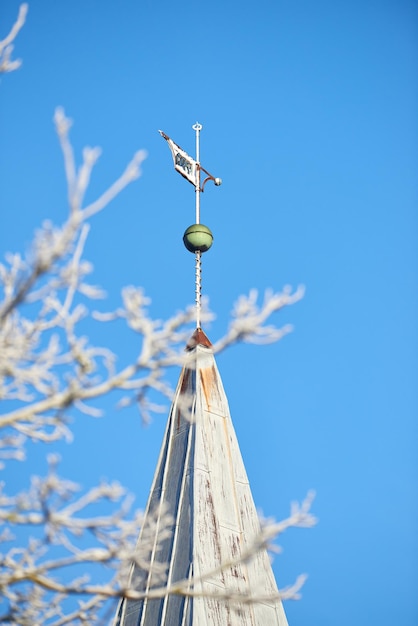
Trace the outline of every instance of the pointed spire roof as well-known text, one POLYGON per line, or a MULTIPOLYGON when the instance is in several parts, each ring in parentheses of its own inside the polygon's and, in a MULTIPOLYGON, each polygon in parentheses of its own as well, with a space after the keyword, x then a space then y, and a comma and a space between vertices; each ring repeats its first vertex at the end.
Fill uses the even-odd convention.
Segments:
POLYGON ((136 591, 147 592, 164 585, 172 586, 178 581, 189 580, 190 596, 171 594, 163 598, 121 601, 115 626, 277 626, 288 626, 281 601, 273 599, 278 592, 267 551, 261 550, 251 561, 239 562, 240 556, 245 554, 259 532, 259 521, 229 411, 228 404, 209 340, 199 327, 187 344, 188 356, 181 373, 169 417, 139 540, 151 546, 149 554, 150 572, 146 572, 136 565, 132 569, 131 582, 136 591), (227 594, 263 597, 263 602, 240 603, 224 601, 227 594), (167 563, 162 580, 156 576, 159 563, 167 563), (160 512, 171 519, 169 527, 159 519, 160 512), (232 567, 221 570, 220 565, 232 562, 232 567))

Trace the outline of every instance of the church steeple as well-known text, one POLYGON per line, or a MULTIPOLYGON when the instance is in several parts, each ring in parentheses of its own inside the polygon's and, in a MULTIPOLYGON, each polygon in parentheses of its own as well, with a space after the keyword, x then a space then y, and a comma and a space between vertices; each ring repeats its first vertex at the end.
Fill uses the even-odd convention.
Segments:
MULTIPOLYGON (((149 569, 143 569, 136 563, 132 568, 130 580, 132 588, 144 595, 143 600, 121 600, 114 626, 288 626, 266 549, 259 550, 251 559, 244 559, 260 531, 258 516, 230 415, 228 404, 209 340, 200 327, 200 301, 197 294, 197 327, 188 344, 186 362, 181 372, 171 409, 139 540, 151 546, 149 554, 149 569), (163 597, 152 597, 153 589, 165 586, 173 591, 163 597), (183 593, 178 593, 178 582, 182 582, 183 593), (162 578, 160 564, 166 564, 162 578), (246 602, 251 596, 255 602, 246 602)), ((189 163, 185 171, 200 186, 200 175, 193 174, 203 168, 172 142, 189 163)), ((181 160, 171 147, 175 164, 181 160)), ((201 234, 196 230, 195 245, 201 234)))

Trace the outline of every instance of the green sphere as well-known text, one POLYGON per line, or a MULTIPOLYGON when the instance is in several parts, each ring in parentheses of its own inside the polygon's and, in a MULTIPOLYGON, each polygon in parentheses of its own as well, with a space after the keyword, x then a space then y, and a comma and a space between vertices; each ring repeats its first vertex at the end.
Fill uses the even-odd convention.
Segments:
POLYGON ((183 238, 184 245, 190 252, 194 253, 198 251, 205 252, 212 246, 213 241, 213 237, 212 233, 208 227, 202 224, 194 224, 189 226, 185 232, 183 238))

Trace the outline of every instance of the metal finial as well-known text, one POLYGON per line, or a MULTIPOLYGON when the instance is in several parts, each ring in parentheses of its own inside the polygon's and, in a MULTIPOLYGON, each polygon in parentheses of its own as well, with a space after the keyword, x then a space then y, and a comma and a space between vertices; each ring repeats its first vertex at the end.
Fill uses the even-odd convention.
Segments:
POLYGON ((216 178, 200 165, 200 132, 203 128, 201 124, 197 122, 191 127, 195 131, 196 139, 196 158, 194 159, 190 156, 164 133, 160 130, 159 132, 168 143, 172 154, 175 169, 195 187, 196 211, 196 223, 190 226, 184 233, 183 240, 186 247, 189 251, 195 253, 195 291, 196 313, 196 325, 199 330, 201 323, 201 255, 211 247, 213 240, 213 236, 209 228, 200 223, 200 193, 203 193, 206 182, 212 180, 217 187, 223 182, 220 178, 216 178), (201 170, 205 173, 206 177, 201 184, 201 170))
MULTIPOLYGON (((200 132, 202 129, 202 125, 197 122, 191 127, 195 130, 196 140, 196 173, 195 196, 196 218, 196 224, 200 225, 200 194, 201 190, 200 181, 200 132)), ((202 274, 201 267, 201 250, 199 249, 195 251, 195 292, 196 314, 196 327, 201 328, 201 278, 202 274)))

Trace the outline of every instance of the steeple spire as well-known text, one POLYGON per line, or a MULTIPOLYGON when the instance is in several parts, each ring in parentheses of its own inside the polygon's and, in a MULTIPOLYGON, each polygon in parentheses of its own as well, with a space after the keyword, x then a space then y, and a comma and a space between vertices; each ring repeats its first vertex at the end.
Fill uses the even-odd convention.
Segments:
POLYGON ((196 123, 196 161, 162 132, 172 151, 175 168, 196 187, 196 222, 186 230, 183 238, 186 248, 196 254, 196 292, 197 327, 188 343, 186 361, 179 378, 168 421, 139 539, 139 545, 148 551, 148 557, 132 565, 129 586, 141 596, 136 600, 123 599, 119 606, 114 626, 288 626, 267 552, 261 548, 248 559, 250 548, 259 536, 260 527, 243 461, 231 419, 227 400, 214 357, 211 343, 200 327, 200 256, 212 245, 212 234, 208 228, 200 224, 200 195, 207 180, 213 180, 217 186, 221 183, 200 166, 199 135, 202 126, 196 123), (201 185, 200 171, 205 171, 207 177, 201 185))
POLYGON ((228 404, 210 343, 203 331, 197 329, 189 342, 187 362, 181 373, 170 413, 139 540, 151 542, 149 572, 135 564, 131 574, 131 584, 146 597, 141 600, 123 600, 120 604, 115 626, 288 626, 266 549, 261 550, 251 559, 242 559, 261 531, 248 480, 231 419, 228 404), (165 585, 175 591, 161 598, 145 598, 165 585), (160 519, 159 514, 172 520, 169 526, 160 519), (167 564, 164 575, 161 581, 161 564, 167 564), (158 582, 152 582, 158 573, 158 582), (255 602, 247 602, 252 596, 255 602))

